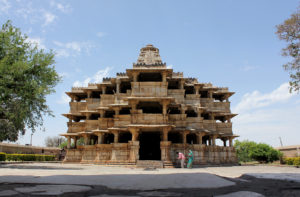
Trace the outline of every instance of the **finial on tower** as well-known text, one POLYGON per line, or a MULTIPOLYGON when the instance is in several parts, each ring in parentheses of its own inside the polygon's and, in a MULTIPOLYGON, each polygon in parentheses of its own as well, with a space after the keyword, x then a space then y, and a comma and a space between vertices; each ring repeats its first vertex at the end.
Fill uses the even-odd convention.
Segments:
POLYGON ((140 49, 140 53, 138 58, 136 64, 134 64, 134 67, 139 66, 144 66, 148 67, 157 66, 165 66, 165 64, 163 64, 161 58, 159 54, 159 49, 155 47, 151 44, 149 44, 144 47, 140 49))

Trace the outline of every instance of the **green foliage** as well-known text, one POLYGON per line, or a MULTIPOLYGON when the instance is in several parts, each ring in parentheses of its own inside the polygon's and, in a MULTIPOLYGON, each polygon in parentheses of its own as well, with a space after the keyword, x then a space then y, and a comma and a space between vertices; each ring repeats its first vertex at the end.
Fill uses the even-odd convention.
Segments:
POLYGON ((277 34, 280 40, 284 40, 288 43, 286 48, 283 48, 282 53, 283 56, 291 57, 291 61, 284 65, 282 66, 286 69, 285 70, 289 71, 290 77, 290 91, 299 91, 300 89, 300 57, 299 53, 300 49, 300 8, 298 8, 296 12, 291 15, 291 17, 286 20, 281 24, 277 26, 277 30, 276 34, 277 34))
POLYGON ((55 156, 53 155, 46 155, 30 154, 6 154, 6 160, 11 161, 53 161, 55 160, 55 156))
POLYGON ((284 158, 283 160, 285 164, 290 165, 300 166, 300 157, 294 157, 292 158, 284 158))
POLYGON ((236 150, 238 159, 241 162, 258 161, 262 163, 266 163, 271 162, 278 160, 282 157, 282 153, 280 151, 276 150, 267 144, 261 143, 258 144, 252 141, 244 140, 246 141, 240 141, 236 140, 234 146, 236 150))
POLYGON ((6 159, 6 154, 2 152, 0 152, 0 161, 5 161, 6 159))
POLYGON ((234 146, 236 150, 238 159, 241 162, 248 162, 253 160, 250 156, 249 154, 252 149, 257 145, 255 142, 246 140, 245 141, 241 141, 235 140, 234 146))
POLYGON ((48 137, 45 139, 45 143, 46 147, 61 147, 61 144, 65 142, 66 142, 66 138, 57 136, 52 136, 54 137, 48 137))
POLYGON ((67 145, 67 141, 63 141, 65 142, 61 143, 59 147, 62 149, 66 149, 67 145))
POLYGON ((249 151, 249 156, 253 159, 262 163, 266 163, 271 162, 278 160, 279 160, 280 152, 274 149, 270 146, 266 144, 262 143, 258 143, 254 148, 249 151))
POLYGON ((0 141, 6 140, 15 141, 18 139, 19 134, 25 134, 25 127, 26 127, 34 132, 37 127, 42 126, 43 120, 43 115, 53 115, 46 103, 46 96, 54 92, 55 92, 54 88, 60 80, 60 78, 53 65, 54 63, 54 53, 51 51, 48 53, 38 49, 37 46, 32 44, 27 41, 27 36, 22 34, 19 29, 13 26, 10 21, 9 21, 4 24, 0 30, 0 132, 0 141))

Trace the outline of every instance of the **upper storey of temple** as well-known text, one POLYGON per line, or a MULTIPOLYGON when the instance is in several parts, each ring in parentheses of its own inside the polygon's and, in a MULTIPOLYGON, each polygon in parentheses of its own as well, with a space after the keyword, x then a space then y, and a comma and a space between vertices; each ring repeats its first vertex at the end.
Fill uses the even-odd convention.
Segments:
POLYGON ((163 63, 159 54, 159 49, 150 44, 149 44, 142 48, 141 47, 140 52, 137 62, 133 64, 134 69, 136 67, 146 66, 144 67, 158 67, 156 66, 162 67, 160 66, 166 67, 165 63, 163 63))

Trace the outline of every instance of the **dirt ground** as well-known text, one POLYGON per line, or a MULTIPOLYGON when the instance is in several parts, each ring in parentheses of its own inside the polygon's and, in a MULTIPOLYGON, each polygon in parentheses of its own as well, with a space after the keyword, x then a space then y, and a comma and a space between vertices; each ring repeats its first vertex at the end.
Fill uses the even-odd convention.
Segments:
POLYGON ((221 167, 209 167, 193 169, 189 172, 188 169, 138 169, 114 167, 105 167, 93 165, 86 165, 74 164, 70 165, 52 164, 14 164, 12 165, 0 165, 0 196, 92 196, 114 197, 121 196, 197 196, 197 197, 225 195, 233 196, 233 192, 245 191, 256 192, 252 194, 242 196, 257 196, 255 193, 265 196, 280 197, 285 196, 289 197, 300 196, 300 168, 268 166, 243 166, 221 167), (151 188, 143 190, 139 189, 135 190, 134 186, 129 189, 120 189, 114 188, 98 183, 89 182, 89 176, 93 175, 97 177, 105 175, 117 174, 122 176, 131 175, 137 175, 144 174, 145 176, 152 175, 157 176, 161 175, 168 176, 174 174, 184 176, 188 179, 195 173, 199 173, 199 177, 203 173, 211 174, 222 181, 234 183, 229 186, 214 187, 214 182, 211 182, 211 187, 205 188, 201 187, 195 188, 191 188, 184 183, 185 179, 181 179, 183 183, 176 183, 176 179, 173 183, 179 186, 176 188, 162 188, 164 189, 151 188), (86 191, 80 191, 74 192, 70 191, 55 195, 46 195, 41 191, 29 192, 19 191, 15 188, 30 188, 36 186, 42 186, 51 187, 64 184, 68 184, 74 187, 79 185, 91 188, 86 191), (38 179, 41 177, 47 177, 56 175, 58 174, 72 176, 76 174, 88 175, 86 180, 72 185, 68 179, 64 179, 55 183, 55 179, 47 183, 38 179), (20 178, 30 174, 34 176, 37 181, 28 181, 26 184, 26 179, 8 179, 13 175, 14 178, 18 174, 20 178), (275 175, 274 178, 257 178, 257 175, 268 175, 267 177, 273 177, 269 175, 275 175))

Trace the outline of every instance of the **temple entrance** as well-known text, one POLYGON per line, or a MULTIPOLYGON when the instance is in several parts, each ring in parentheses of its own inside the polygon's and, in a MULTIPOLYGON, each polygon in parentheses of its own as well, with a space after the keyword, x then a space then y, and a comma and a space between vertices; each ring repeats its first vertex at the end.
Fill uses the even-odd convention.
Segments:
POLYGON ((161 156, 160 143, 161 139, 160 138, 160 132, 142 132, 139 136, 140 147, 139 152, 139 159, 142 160, 161 160, 161 156))

